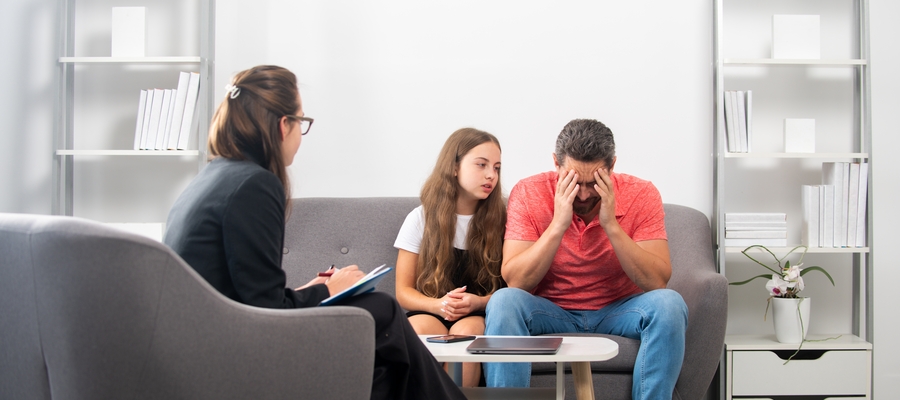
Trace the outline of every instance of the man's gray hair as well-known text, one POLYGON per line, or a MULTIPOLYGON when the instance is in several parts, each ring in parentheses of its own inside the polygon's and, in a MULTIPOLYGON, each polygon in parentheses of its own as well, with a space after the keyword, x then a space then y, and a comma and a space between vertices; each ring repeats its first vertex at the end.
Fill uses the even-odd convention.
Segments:
POLYGON ((591 162, 604 161, 607 167, 612 166, 615 156, 615 144, 612 131, 603 123, 592 119, 575 119, 566 124, 557 138, 555 151, 558 163, 563 166, 567 158, 582 162, 591 162))

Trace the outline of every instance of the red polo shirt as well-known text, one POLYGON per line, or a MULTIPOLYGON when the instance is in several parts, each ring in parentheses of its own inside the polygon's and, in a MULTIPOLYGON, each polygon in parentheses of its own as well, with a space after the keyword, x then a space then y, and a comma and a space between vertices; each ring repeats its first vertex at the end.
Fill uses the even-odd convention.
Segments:
MULTIPOLYGON (((597 310, 622 297, 642 292, 623 271, 611 244, 597 217, 587 224, 574 214, 572 223, 566 231, 550 267, 543 279, 531 292, 535 295, 546 298, 564 309, 575 310, 597 310)), ((661 196, 652 183, 630 175, 613 173, 611 177, 614 189, 616 204, 616 219, 624 231, 636 242, 648 240, 667 240, 661 196)), ((553 217, 555 192, 558 172, 551 171, 523 179, 513 187, 508 200, 508 216, 505 236, 506 240, 537 241, 549 225, 553 217)))

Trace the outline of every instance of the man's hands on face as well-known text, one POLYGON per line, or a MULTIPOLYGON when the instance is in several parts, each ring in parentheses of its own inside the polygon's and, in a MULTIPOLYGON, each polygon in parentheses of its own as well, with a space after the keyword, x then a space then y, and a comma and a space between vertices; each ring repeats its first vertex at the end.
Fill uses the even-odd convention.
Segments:
POLYGON ((573 214, 573 203, 579 191, 578 178, 578 174, 573 170, 567 170, 563 175, 559 173, 554 202, 554 215, 551 224, 562 230, 566 230, 571 223, 573 214))
POLYGON ((598 215, 599 221, 602 227, 606 227, 608 223, 615 220, 615 196, 611 180, 608 169, 601 168, 592 172, 595 179, 594 188, 600 196, 600 205, 598 215))

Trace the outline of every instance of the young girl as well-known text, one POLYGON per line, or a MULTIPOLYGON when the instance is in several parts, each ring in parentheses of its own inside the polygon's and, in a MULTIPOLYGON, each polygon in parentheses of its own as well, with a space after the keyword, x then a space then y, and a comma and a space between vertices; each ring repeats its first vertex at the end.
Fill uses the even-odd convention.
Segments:
MULTIPOLYGON (((410 212, 400 230, 395 245, 399 251, 396 266, 396 297, 401 306, 408 311, 409 321, 418 334, 454 334, 481 335, 484 330, 484 310, 492 293, 504 286, 500 273, 502 242, 506 220, 506 209, 500 185, 501 150, 498 140, 491 134, 471 128, 456 130, 445 142, 433 171, 421 190, 421 206, 410 212)), ((463 367, 463 386, 473 387, 478 385, 481 376, 480 363, 465 363, 463 367)))
MULTIPOLYGON (((217 290, 234 301, 262 308, 294 308, 315 307, 322 300, 352 285, 364 275, 355 265, 339 269, 330 278, 318 277, 296 290, 286 287, 286 276, 281 266, 287 202, 291 193, 286 167, 292 163, 304 135, 308 133, 314 119, 305 116, 294 73, 278 66, 259 66, 236 74, 213 118, 208 139, 208 150, 213 159, 195 178, 176 201, 170 212, 164 241, 217 290)), ((347 299, 342 305, 359 307, 369 311, 375 322, 375 359, 371 399, 462 399, 466 398, 418 338, 394 299, 383 293, 369 293, 347 299)), ((314 365, 316 360, 297 359, 297 365, 314 365)))

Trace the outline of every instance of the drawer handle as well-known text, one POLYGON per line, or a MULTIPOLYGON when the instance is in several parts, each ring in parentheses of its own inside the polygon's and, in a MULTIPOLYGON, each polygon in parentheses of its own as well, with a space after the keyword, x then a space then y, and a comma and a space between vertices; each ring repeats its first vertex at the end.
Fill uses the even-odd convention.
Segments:
POLYGON ((772 350, 770 351, 783 360, 788 360, 793 355, 792 360, 816 360, 822 357, 828 350, 802 350, 798 352, 795 350, 772 350), (794 355, 795 351, 798 354, 794 355))

